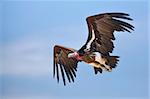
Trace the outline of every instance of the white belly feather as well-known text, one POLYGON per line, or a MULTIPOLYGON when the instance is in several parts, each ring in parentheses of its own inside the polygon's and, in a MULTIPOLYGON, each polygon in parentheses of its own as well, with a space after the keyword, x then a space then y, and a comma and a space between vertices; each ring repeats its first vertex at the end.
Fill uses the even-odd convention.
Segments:
POLYGON ((105 64, 105 62, 104 58, 102 58, 100 53, 98 52, 94 52, 94 53, 96 57, 95 56, 95 61, 99 62, 101 64, 105 64))
POLYGON ((94 63, 88 63, 91 65, 95 67, 100 68, 107 71, 111 71, 111 66, 106 65, 105 61, 106 63, 106 59, 104 58, 102 58, 101 54, 99 52, 95 52, 93 53, 95 56, 95 61, 99 63, 99 64, 92 62, 94 63), (102 65, 103 65, 103 66, 102 67, 102 65))

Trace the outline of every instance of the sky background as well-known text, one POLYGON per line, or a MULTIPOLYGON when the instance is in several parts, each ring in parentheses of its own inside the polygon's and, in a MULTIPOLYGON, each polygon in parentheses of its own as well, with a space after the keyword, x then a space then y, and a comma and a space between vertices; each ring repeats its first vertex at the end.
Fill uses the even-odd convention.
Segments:
POLYGON ((98 0, 100 1, 80 1, 76 2, 72 1, 37 1, 39 2, 31 1, 15 1, 8 0, 0 2, 0 71, 0 98, 5 99, 148 99, 148 64, 148 45, 148 20, 148 1, 137 0, 131 1, 124 0, 120 1, 113 0, 113 1, 98 0), (53 79, 52 73, 53 65, 52 67, 53 57, 53 46, 57 44, 78 49, 85 43, 88 35, 87 25, 85 20, 87 16, 107 12, 122 12, 129 13, 130 17, 135 20, 131 22, 127 21, 135 26, 135 31, 130 34, 126 32, 122 33, 115 33, 116 40, 114 41, 115 47, 112 55, 119 55, 120 59, 119 63, 116 69, 111 72, 103 72, 103 74, 95 75, 92 67, 84 63, 79 63, 78 66, 77 76, 74 83, 69 83, 64 88, 62 80, 58 85, 56 79, 53 79))

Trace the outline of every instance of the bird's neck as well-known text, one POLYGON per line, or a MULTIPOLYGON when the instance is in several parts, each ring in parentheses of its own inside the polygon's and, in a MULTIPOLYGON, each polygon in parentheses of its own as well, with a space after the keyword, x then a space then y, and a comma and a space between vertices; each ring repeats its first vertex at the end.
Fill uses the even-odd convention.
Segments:
POLYGON ((80 56, 79 53, 76 57, 76 58, 78 61, 82 61, 83 60, 83 56, 80 56))

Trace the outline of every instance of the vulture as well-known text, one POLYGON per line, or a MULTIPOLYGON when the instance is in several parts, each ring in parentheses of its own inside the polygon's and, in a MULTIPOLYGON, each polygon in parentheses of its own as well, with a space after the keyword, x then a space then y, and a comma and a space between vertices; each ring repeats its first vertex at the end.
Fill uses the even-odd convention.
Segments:
POLYGON ((104 71, 106 71, 111 72, 113 68, 115 68, 116 67, 119 60, 119 56, 115 56, 110 54, 112 53, 114 46, 113 41, 115 40, 114 33, 115 31, 120 32, 129 32, 129 33, 134 30, 134 26, 124 21, 125 20, 134 20, 129 17, 129 14, 118 12, 120 13, 104 13, 91 16, 87 17, 86 20, 88 28, 88 37, 86 43, 78 50, 72 48, 68 48, 63 46, 57 45, 54 46, 53 66, 53 75, 54 79, 55 77, 57 78, 57 82, 59 82, 60 78, 60 74, 62 76, 63 84, 66 85, 66 79, 68 79, 68 82, 74 82, 74 80, 76 76, 76 74, 78 62, 84 62, 92 66, 94 70, 95 74, 101 73, 104 71))

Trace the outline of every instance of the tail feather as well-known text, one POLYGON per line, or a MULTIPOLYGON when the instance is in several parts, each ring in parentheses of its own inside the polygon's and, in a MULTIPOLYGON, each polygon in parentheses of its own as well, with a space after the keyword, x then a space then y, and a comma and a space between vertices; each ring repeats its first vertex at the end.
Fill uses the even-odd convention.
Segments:
POLYGON ((118 60, 119 56, 103 56, 103 61, 102 59, 103 63, 97 63, 101 66, 100 67, 96 66, 98 67, 95 66, 94 68, 95 74, 98 74, 98 72, 101 73, 104 71, 102 70, 111 72, 113 67, 114 69, 116 67, 119 60, 119 58, 118 60))
POLYGON ((108 60, 108 65, 112 67, 113 68, 115 68, 116 67, 119 60, 119 58, 118 60, 119 56, 110 56, 106 59, 108 60))

